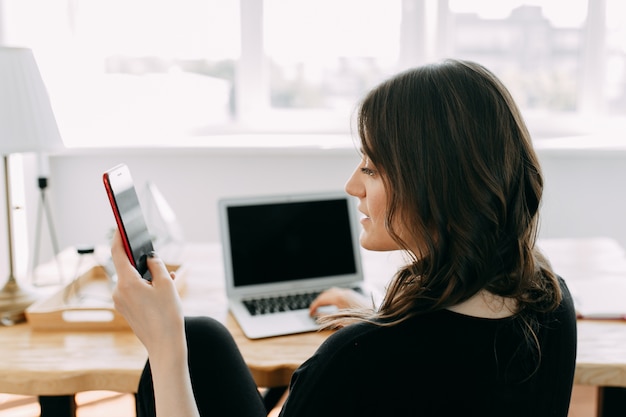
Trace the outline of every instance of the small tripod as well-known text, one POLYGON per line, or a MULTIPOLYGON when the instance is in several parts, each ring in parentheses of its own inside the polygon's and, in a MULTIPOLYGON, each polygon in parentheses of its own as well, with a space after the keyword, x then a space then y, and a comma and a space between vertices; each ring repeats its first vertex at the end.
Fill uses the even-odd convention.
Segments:
POLYGON ((35 244, 33 256, 33 277, 32 279, 33 285, 43 285, 35 282, 35 273, 39 260, 39 252, 41 244, 41 238, 42 218, 45 209, 45 214, 46 214, 51 243, 53 248, 55 259, 57 263, 59 278, 58 284, 63 282, 63 276, 61 266, 58 258, 59 248, 50 210, 45 197, 45 191, 48 185, 48 179, 45 177, 38 177, 38 186, 40 190, 40 203, 38 207, 37 223, 36 228, 35 244))

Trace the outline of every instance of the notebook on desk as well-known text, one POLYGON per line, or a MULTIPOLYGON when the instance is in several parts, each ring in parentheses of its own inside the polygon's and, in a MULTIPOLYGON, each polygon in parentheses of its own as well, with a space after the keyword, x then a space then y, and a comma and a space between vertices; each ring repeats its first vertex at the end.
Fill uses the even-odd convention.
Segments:
POLYGON ((308 305, 318 293, 333 286, 363 289, 363 277, 360 253, 358 224, 354 200, 343 192, 228 198, 219 201, 219 217, 226 283, 226 291, 230 310, 247 337, 253 339, 318 330, 319 325, 309 316, 308 305))

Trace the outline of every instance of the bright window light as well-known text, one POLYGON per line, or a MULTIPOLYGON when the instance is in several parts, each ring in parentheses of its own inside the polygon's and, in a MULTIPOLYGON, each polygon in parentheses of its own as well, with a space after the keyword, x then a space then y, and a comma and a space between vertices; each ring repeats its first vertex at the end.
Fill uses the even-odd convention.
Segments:
POLYGON ((581 135, 600 126, 622 126, 626 105, 626 3, 621 0, 315 0, 1 0, 0 5, 0 42, 33 49, 49 90, 64 141, 68 147, 166 145, 262 145, 272 134, 283 137, 270 143, 305 141, 329 142, 321 136, 345 137, 348 142, 355 110, 362 95, 385 78, 405 68, 449 57, 469 59, 482 63, 501 77, 518 101, 536 139, 581 135))

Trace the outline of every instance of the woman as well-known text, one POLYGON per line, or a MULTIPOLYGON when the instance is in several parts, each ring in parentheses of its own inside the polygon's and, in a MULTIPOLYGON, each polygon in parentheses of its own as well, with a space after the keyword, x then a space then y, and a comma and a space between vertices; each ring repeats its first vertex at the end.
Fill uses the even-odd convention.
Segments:
MULTIPOLYGON (((322 319, 326 326, 339 328, 293 376, 281 416, 375 416, 386 415, 567 416, 575 366, 576 324, 571 297, 563 281, 556 276, 535 245, 543 180, 525 123, 507 90, 493 74, 476 63, 450 60, 400 73, 371 91, 360 105, 358 123, 362 160, 346 186, 346 191, 359 199, 363 230, 360 238, 362 247, 375 251, 404 250, 408 262, 389 283, 383 302, 375 311, 356 295, 335 289, 322 294, 311 306, 312 314, 320 305, 335 304, 347 308, 322 319)), ((148 260, 154 278, 152 284, 143 281, 129 264, 116 235, 111 249, 119 277, 113 300, 148 350, 149 362, 142 378, 138 395, 141 413, 163 416, 227 415, 232 416, 263 416, 267 412, 250 375, 232 339, 221 325, 210 319, 184 319, 172 281, 158 258, 148 260)))

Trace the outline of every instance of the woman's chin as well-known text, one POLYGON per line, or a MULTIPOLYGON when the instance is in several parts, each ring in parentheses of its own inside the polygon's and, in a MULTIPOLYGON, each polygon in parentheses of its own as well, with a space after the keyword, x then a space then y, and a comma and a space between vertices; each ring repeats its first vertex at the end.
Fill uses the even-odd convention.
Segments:
POLYGON ((374 251, 393 251, 399 249, 398 245, 394 242, 385 242, 375 241, 366 237, 362 235, 360 239, 360 243, 361 247, 367 250, 374 251))

